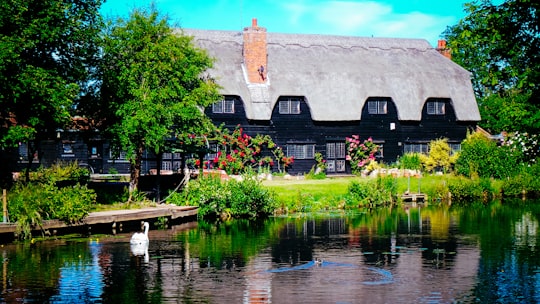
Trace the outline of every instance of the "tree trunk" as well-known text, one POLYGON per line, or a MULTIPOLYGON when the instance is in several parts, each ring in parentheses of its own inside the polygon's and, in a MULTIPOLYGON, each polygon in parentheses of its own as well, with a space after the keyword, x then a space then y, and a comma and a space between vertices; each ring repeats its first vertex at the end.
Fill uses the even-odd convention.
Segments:
POLYGON ((156 176, 156 202, 160 202, 161 198, 160 192, 161 192, 160 186, 161 182, 161 167, 163 155, 163 152, 159 152, 156 156, 156 167, 157 171, 156 176))
MULTIPOLYGON (((27 150, 28 156, 27 154, 28 162, 26 167, 25 178, 25 182, 27 185, 30 181, 30 173, 34 159, 34 155, 38 152, 38 148, 37 144, 32 141, 28 141, 27 144, 27 150)), ((36 156, 41 157, 41 153, 36 156)), ((38 142, 37 138, 35 141, 38 142)))
POLYGON ((129 198, 128 202, 131 202, 133 192, 137 190, 138 189, 139 179, 141 168, 142 163, 143 147, 139 146, 136 151, 135 160, 130 163, 130 181, 129 194, 129 198))

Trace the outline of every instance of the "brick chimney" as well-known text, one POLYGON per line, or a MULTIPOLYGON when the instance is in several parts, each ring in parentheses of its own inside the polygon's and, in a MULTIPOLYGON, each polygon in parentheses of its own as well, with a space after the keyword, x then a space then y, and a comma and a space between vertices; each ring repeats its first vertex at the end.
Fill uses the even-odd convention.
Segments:
POLYGON ((266 28, 260 27, 257 24, 257 18, 252 18, 252 26, 244 28, 243 37, 243 58, 248 76, 249 83, 265 83, 267 72, 267 37, 266 28))
POLYGON ((446 47, 446 41, 444 40, 438 40, 437 50, 440 54, 449 59, 451 59, 451 54, 450 49, 446 47))

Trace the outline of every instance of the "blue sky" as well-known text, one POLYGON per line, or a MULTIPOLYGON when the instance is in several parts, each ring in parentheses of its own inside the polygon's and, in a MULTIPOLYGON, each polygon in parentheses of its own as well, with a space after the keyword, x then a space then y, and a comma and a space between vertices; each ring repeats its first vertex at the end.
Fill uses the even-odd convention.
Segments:
MULTIPOLYGON (((245 27, 251 25, 252 18, 257 18, 259 26, 265 27, 268 32, 341 35, 354 36, 408 38, 418 38, 427 39, 434 47, 447 26, 455 25, 465 14, 463 4, 471 0, 454 0, 441 1, 427 0, 346 0, 340 1, 318 0, 213 0, 153 0, 159 12, 167 15, 173 24, 185 28, 224 30, 235 30, 240 31, 245 27)), ((100 10, 105 17, 126 16, 135 8, 148 8, 152 0, 107 0, 100 10)))

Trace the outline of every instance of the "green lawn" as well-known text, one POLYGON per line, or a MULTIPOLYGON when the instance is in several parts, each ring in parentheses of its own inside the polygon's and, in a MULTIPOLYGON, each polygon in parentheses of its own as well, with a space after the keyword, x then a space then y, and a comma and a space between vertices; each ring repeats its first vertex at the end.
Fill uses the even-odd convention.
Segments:
MULTIPOLYGON (((306 207, 313 210, 319 210, 339 208, 344 196, 348 192, 348 188, 352 181, 357 181, 361 182, 370 180, 372 178, 360 177, 338 177, 319 180, 299 179, 286 180, 281 178, 276 178, 270 181, 264 181, 262 185, 275 191, 280 203, 291 211, 295 210, 299 211, 306 207)), ((459 178, 450 174, 445 175, 428 175, 421 177, 395 177, 397 184, 397 194, 400 195, 408 190, 412 193, 417 193, 419 192, 427 194, 430 200, 435 199, 443 193, 448 193, 447 185, 450 180, 459 178)), ((495 183, 494 186, 501 186, 495 183)))

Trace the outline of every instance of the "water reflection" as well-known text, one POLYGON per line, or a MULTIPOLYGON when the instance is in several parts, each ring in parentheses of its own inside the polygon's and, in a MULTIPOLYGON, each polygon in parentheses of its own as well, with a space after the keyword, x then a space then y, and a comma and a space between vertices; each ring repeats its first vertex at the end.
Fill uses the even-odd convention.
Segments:
POLYGON ((164 231, 150 229, 150 245, 143 254, 133 252, 129 242, 130 234, 80 241, 50 241, 31 244, 5 245, 0 249, 3 259, 1 302, 29 302, 176 303, 180 302, 203 303, 396 303, 479 303, 490 302, 533 303, 540 302, 540 260, 537 246, 540 205, 504 202, 487 205, 473 205, 466 207, 408 206, 359 212, 355 214, 327 214, 323 216, 307 216, 275 218, 256 222, 240 220, 216 225, 201 222, 196 226, 184 226, 164 231))

